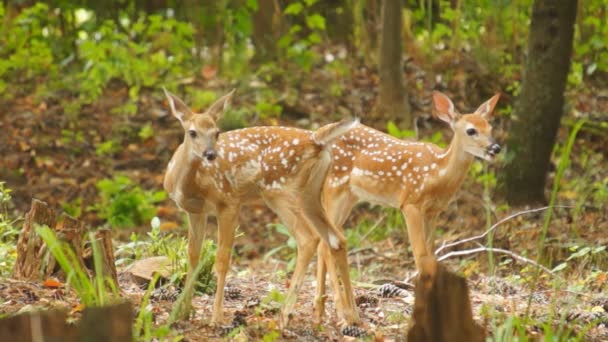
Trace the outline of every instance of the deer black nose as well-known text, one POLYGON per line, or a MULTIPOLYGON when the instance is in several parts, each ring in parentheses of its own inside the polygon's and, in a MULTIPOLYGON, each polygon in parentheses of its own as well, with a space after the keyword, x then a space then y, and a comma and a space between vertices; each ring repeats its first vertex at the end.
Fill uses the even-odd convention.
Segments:
POLYGON ((213 150, 208 150, 203 152, 203 158, 204 156, 207 160, 212 161, 216 159, 217 155, 215 151, 213 150))
POLYGON ((499 144, 495 143, 488 147, 488 152, 492 154, 492 155, 496 155, 496 154, 500 153, 501 150, 501 146, 499 144))

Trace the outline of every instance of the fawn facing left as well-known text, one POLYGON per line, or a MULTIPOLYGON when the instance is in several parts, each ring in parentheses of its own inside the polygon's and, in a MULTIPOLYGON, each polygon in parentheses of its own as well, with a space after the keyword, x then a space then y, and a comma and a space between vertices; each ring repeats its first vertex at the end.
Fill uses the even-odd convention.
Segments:
MULTIPOLYGON (((296 266, 281 314, 280 325, 285 326, 288 322, 299 290, 303 282, 306 269, 320 242, 328 245, 326 262, 336 270, 337 295, 339 299, 342 324, 354 324, 360 321, 353 298, 346 253, 346 241, 341 231, 334 226, 326 216, 320 200, 322 188, 331 163, 330 149, 333 141, 355 126, 357 121, 345 121, 324 126, 314 132, 299 129, 280 127, 255 127, 220 133, 216 124, 231 101, 234 91, 222 97, 202 114, 192 112, 186 104, 174 95, 165 91, 172 113, 181 123, 184 130, 183 142, 177 149, 171 159, 164 180, 164 187, 176 204, 187 213, 189 218, 188 247, 189 264, 188 280, 198 264, 208 216, 215 215, 218 221, 218 247, 215 266, 217 281, 212 317, 212 324, 222 322, 224 290, 234 236, 238 221, 238 214, 242 205, 261 199, 276 213, 297 241, 297 255, 296 266)), ((192 292, 186 294, 186 302, 191 305, 192 292)))

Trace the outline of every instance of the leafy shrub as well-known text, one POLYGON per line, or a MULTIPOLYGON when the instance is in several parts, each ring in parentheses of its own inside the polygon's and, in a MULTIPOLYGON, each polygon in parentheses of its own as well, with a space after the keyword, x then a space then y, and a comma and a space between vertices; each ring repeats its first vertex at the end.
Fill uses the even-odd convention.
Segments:
POLYGON ((10 21, 4 17, 4 8, 0 3, 0 21, 7 26, 0 36, 0 93, 7 97, 14 96, 17 89, 24 92, 34 90, 30 86, 36 87, 39 82, 34 81, 40 78, 49 78, 57 75, 58 68, 51 48, 53 31, 46 29, 47 26, 57 24, 52 17, 48 15, 49 9, 47 5, 42 3, 38 3, 33 6, 25 9, 14 19, 10 21), (21 86, 8 88, 6 80, 10 79, 12 84, 16 83, 21 86), (23 88, 24 84, 28 86, 23 88))
POLYGON ((154 216, 155 212, 153 204, 165 199, 165 193, 161 191, 151 192, 143 190, 132 182, 132 180, 125 176, 120 175, 110 179, 104 179, 97 182, 96 186, 99 192, 100 199, 99 203, 91 207, 92 210, 97 212, 100 217, 106 220, 113 227, 118 227, 122 228, 131 227, 143 224, 147 222, 154 216))
POLYGON ((9 216, 8 209, 12 200, 11 194, 11 189, 5 187, 5 182, 0 181, 0 276, 10 273, 16 260, 16 243, 19 232, 19 230, 15 223, 20 219, 11 219, 9 216))
MULTIPOLYGON (((104 21, 101 25, 90 32, 79 42, 78 53, 84 63, 82 71, 75 76, 80 89, 80 100, 81 104, 90 103, 98 99, 109 82, 115 79, 123 81, 129 88, 129 99, 134 104, 138 99, 141 88, 155 86, 172 79, 177 79, 189 73, 192 66, 193 58, 190 52, 193 47, 193 28, 189 24, 158 15, 142 16, 122 30, 117 25, 114 21, 104 21)), ((133 112, 138 109, 135 105, 123 107, 123 111, 133 112)))

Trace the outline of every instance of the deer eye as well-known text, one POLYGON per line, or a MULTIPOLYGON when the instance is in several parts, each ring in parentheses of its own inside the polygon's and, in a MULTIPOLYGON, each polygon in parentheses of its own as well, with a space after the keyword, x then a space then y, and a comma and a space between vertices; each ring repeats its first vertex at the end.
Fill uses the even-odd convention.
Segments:
POLYGON ((195 130, 189 130, 188 133, 191 138, 196 138, 197 134, 195 130))
POLYGON ((476 135, 477 134, 477 130, 473 128, 468 128, 466 131, 467 135, 472 136, 476 135))

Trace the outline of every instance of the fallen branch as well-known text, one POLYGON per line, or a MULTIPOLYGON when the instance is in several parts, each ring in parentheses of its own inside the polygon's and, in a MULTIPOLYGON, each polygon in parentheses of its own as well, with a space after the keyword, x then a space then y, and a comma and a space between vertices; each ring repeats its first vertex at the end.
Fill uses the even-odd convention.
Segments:
POLYGON ((528 258, 519 255, 511 251, 499 248, 480 246, 480 247, 468 250, 454 251, 443 255, 436 260, 441 261, 454 256, 468 255, 483 252, 494 252, 499 253, 506 254, 517 260, 533 265, 548 273, 552 275, 555 273, 543 265, 542 265, 528 258))
MULTIPOLYGON (((548 206, 517 212, 498 221, 482 234, 461 240, 454 241, 449 243, 443 242, 441 246, 433 253, 438 257, 438 261, 441 261, 453 256, 464 255, 468 255, 484 251, 501 253, 509 255, 520 261, 532 264, 538 267, 549 274, 554 274, 551 270, 537 263, 532 260, 519 255, 513 252, 504 249, 487 247, 480 245, 480 247, 475 249, 450 252, 439 257, 440 253, 447 248, 449 248, 478 240, 483 238, 500 226, 502 224, 514 218, 522 215, 546 210, 552 208, 572 208, 572 206, 565 206, 562 205, 558 206, 548 206)), ((402 282, 408 284, 419 274, 419 273, 415 272, 402 282)))
POLYGON ((434 252, 437 257, 444 249, 481 239, 487 236, 490 232, 494 231, 497 227, 506 222, 514 218, 525 214, 538 212, 552 208, 571 208, 571 206, 547 206, 543 207, 521 211, 508 216, 498 221, 482 234, 461 240, 458 240, 453 242, 447 243, 444 241, 440 247, 434 252))

